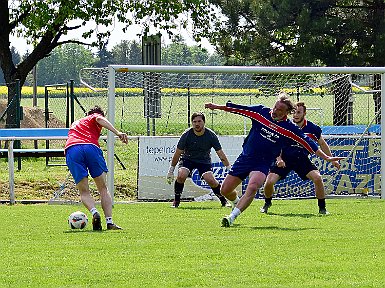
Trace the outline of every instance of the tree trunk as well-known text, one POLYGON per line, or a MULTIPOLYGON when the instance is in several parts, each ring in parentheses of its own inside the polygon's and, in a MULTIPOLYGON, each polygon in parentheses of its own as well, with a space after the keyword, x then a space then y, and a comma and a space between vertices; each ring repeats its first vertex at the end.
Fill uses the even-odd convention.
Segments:
POLYGON ((20 128, 20 101, 21 89, 20 80, 17 80, 13 82, 8 84, 8 102, 7 111, 6 124, 6 128, 20 128))

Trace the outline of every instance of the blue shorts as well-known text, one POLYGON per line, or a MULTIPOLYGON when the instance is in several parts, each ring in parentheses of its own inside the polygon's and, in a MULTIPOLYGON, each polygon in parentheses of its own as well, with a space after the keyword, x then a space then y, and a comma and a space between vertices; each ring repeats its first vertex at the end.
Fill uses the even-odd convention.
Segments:
POLYGON ((303 180, 309 180, 306 175, 310 172, 314 170, 318 170, 317 168, 310 160, 307 156, 301 154, 294 158, 288 159, 284 159, 286 166, 285 168, 277 167, 275 164, 272 168, 271 166, 270 172, 274 173, 280 176, 280 180, 285 179, 286 177, 292 170, 296 172, 299 177, 303 180))
POLYGON ((98 147, 92 144, 79 144, 68 147, 65 152, 66 156, 66 163, 77 185, 83 178, 88 177, 88 170, 92 178, 98 177, 104 172, 108 172, 105 160, 103 156, 102 150, 98 147))
POLYGON ((258 171, 264 173, 266 176, 268 173, 273 160, 269 159, 268 159, 252 157, 245 156, 241 154, 237 159, 232 166, 231 170, 229 172, 230 175, 240 178, 242 180, 244 180, 249 176, 250 172, 254 171, 258 171))

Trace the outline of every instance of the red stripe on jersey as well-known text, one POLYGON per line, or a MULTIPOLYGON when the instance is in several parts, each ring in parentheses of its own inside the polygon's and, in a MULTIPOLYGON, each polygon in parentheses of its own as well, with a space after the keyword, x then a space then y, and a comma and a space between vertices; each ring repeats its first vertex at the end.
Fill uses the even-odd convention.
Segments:
POLYGON ((317 135, 315 135, 311 133, 305 133, 308 137, 312 139, 316 142, 318 142, 318 140, 316 136, 317 135))
POLYGON ((291 131, 284 128, 270 121, 260 114, 256 112, 247 110, 237 109, 239 108, 226 107, 225 111, 236 113, 255 120, 267 127, 282 135, 295 141, 302 145, 305 149, 309 151, 309 153, 314 154, 315 152, 307 142, 302 138, 296 134, 291 131))

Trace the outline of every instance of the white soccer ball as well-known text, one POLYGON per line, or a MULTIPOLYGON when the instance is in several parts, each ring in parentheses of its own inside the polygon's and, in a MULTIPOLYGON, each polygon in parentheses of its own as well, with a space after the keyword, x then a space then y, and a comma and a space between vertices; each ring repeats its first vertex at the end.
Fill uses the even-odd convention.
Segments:
POLYGON ((76 211, 71 214, 68 219, 68 222, 71 229, 81 229, 85 228, 88 222, 88 218, 86 214, 80 211, 76 211))

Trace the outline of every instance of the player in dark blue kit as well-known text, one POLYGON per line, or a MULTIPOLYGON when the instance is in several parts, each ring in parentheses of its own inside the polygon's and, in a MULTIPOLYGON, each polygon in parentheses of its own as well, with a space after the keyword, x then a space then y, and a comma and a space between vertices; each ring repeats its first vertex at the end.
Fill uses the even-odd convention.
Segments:
MULTIPOLYGON (((309 152, 300 145, 294 143, 290 146, 284 147, 274 166, 271 168, 266 180, 264 187, 265 202, 264 206, 260 209, 262 213, 267 213, 272 204, 272 197, 274 193, 274 185, 280 180, 285 178, 293 169, 303 181, 310 179, 314 184, 316 196, 318 200, 319 214, 327 214, 325 199, 325 191, 323 182, 320 173, 315 165, 309 160, 309 152)), ((332 156, 329 146, 323 138, 321 128, 317 125, 305 119, 306 113, 306 105, 302 102, 298 102, 296 105, 296 110, 293 116, 293 122, 307 135, 319 144, 322 151, 327 155, 332 156)), ((332 163, 338 170, 340 167, 338 161, 333 161, 332 163)))
POLYGON ((274 107, 271 109, 262 105, 250 106, 239 105, 229 102, 225 105, 219 105, 212 103, 205 104, 205 107, 212 110, 216 109, 242 115, 252 120, 252 126, 247 137, 244 140, 242 152, 238 157, 222 184, 221 190, 221 194, 227 198, 235 207, 230 214, 222 219, 222 226, 226 227, 230 227, 234 221, 252 202, 258 189, 263 185, 270 167, 280 154, 282 148, 296 142, 305 147, 309 152, 318 156, 328 161, 335 161, 341 159, 340 157, 330 157, 320 150, 315 142, 305 135, 302 130, 286 117, 294 111, 294 105, 285 93, 280 93, 274 107), (238 202, 236 190, 235 189, 246 177, 250 178, 245 192, 238 202))

